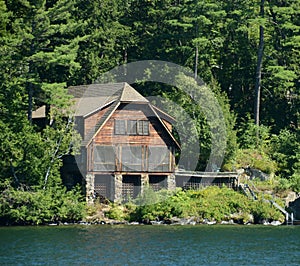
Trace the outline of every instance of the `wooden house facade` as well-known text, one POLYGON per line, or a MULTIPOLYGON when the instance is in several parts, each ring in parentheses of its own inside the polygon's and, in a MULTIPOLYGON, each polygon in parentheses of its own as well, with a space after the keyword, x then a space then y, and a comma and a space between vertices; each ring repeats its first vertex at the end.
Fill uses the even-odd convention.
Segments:
MULTIPOLYGON (((86 185, 87 200, 90 201, 97 195, 107 198, 113 201, 119 201, 134 198, 148 185, 155 190, 163 188, 170 189, 175 189, 175 151, 179 146, 172 134, 172 117, 155 107, 132 87, 126 83, 117 83, 113 84, 95 84, 87 86, 77 86, 69 88, 69 93, 74 96, 74 113, 77 130, 82 135, 81 154, 75 158, 65 158, 62 170, 63 175, 66 180, 76 179, 81 174, 86 185)), ((35 116, 39 113, 37 109, 35 116)))

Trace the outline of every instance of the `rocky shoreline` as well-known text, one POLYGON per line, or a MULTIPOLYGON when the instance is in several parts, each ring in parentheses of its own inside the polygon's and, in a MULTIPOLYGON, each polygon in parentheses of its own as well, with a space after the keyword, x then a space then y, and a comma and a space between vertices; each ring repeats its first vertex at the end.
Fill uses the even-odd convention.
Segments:
POLYGON ((201 220, 196 217, 184 218, 172 217, 174 218, 163 220, 144 220, 140 222, 134 221, 130 222, 128 221, 124 221, 109 219, 98 220, 92 221, 81 221, 74 223, 66 223, 68 222, 60 223, 61 222, 56 223, 52 223, 46 224, 50 226, 77 225, 177 225, 181 226, 190 225, 247 225, 266 225, 275 226, 284 225, 286 224, 279 221, 274 221, 262 220, 257 223, 251 222, 247 222, 245 223, 241 221, 232 219, 228 221, 220 221, 222 222, 211 221, 207 219, 201 220))

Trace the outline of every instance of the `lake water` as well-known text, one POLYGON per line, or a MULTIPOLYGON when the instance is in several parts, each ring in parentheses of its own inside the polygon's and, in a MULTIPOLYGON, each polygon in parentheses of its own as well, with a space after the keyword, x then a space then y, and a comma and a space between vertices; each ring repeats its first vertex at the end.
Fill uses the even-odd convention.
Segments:
POLYGON ((136 225, 126 226, 95 225, 91 226, 56 226, 34 227, 0 227, 0 265, 296 265, 300 265, 300 226, 282 226, 278 227, 268 226, 209 225, 189 226, 154 226, 136 225))

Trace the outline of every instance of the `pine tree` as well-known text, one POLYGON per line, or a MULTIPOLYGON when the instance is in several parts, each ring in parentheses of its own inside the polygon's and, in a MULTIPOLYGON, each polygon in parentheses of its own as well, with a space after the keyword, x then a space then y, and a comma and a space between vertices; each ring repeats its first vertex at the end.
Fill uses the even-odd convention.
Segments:
POLYGON ((70 151, 73 132, 72 127, 72 122, 67 122, 61 117, 66 115, 60 111, 69 104, 65 86, 70 76, 80 65, 76 60, 79 39, 76 32, 79 23, 72 18, 70 12, 75 4, 71 1, 60 0, 49 2, 38 0, 36 1, 7 1, 7 9, 2 17, 7 19, 1 21, 5 33, 0 36, 1 48, 0 62, 1 66, 0 75, 1 83, 0 100, 2 113, 0 122, 1 132, 0 136, 1 142, 1 164, 0 179, 10 178, 17 186, 24 185, 29 186, 44 187, 52 182, 61 183, 59 170, 61 163, 61 156, 70 151), (48 124, 45 129, 41 130, 32 125, 32 110, 45 104, 51 108, 51 116, 56 120, 55 124, 48 124))
POLYGON ((72 18, 70 12, 74 6, 74 1, 56 0, 51 7, 47 7, 45 0, 37 0, 35 1, 20 1, 17 6, 14 2, 9 1, 8 6, 12 13, 11 27, 10 30, 16 41, 14 48, 15 56, 13 57, 14 63, 19 66, 18 83, 26 89, 28 97, 28 105, 27 112, 29 121, 32 121, 32 111, 34 106, 42 104, 62 104, 63 101, 59 102, 57 99, 64 99, 66 80, 80 65, 75 61, 77 53, 79 38, 74 38, 77 23, 72 18))
POLYGON ((133 42, 131 33, 129 27, 125 25, 122 19, 128 10, 128 5, 127 1, 115 0, 97 0, 93 1, 77 0, 76 5, 76 9, 73 13, 75 19, 85 21, 79 28, 80 35, 85 37, 79 45, 77 60, 81 64, 82 68, 78 70, 72 79, 69 83, 73 84, 89 84, 95 82, 100 75, 100 74, 105 72, 116 66, 121 65, 127 62, 127 52, 128 48, 133 42))

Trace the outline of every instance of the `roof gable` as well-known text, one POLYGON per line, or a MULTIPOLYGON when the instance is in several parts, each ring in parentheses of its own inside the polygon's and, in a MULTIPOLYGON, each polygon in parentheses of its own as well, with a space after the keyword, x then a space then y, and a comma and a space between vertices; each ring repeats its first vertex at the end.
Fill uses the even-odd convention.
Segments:
POLYGON ((120 102, 139 102, 148 103, 149 101, 145 98, 132 87, 129 84, 125 83, 123 89, 120 99, 120 102))
MULTIPOLYGON (((71 108, 75 117, 86 117, 103 109, 104 108, 109 107, 105 114, 97 123, 92 132, 88 133, 84 139, 82 145, 87 146, 101 129, 121 103, 131 103, 129 102, 145 104, 149 106, 152 112, 158 119, 168 133, 168 134, 179 148, 179 145, 172 134, 161 119, 162 118, 173 122, 171 117, 149 103, 150 102, 127 83, 122 83, 93 84, 89 85, 72 86, 68 88, 68 93, 73 96, 73 104, 71 108)), ((33 112, 33 118, 40 118, 45 117, 45 106, 43 106, 33 112)))

